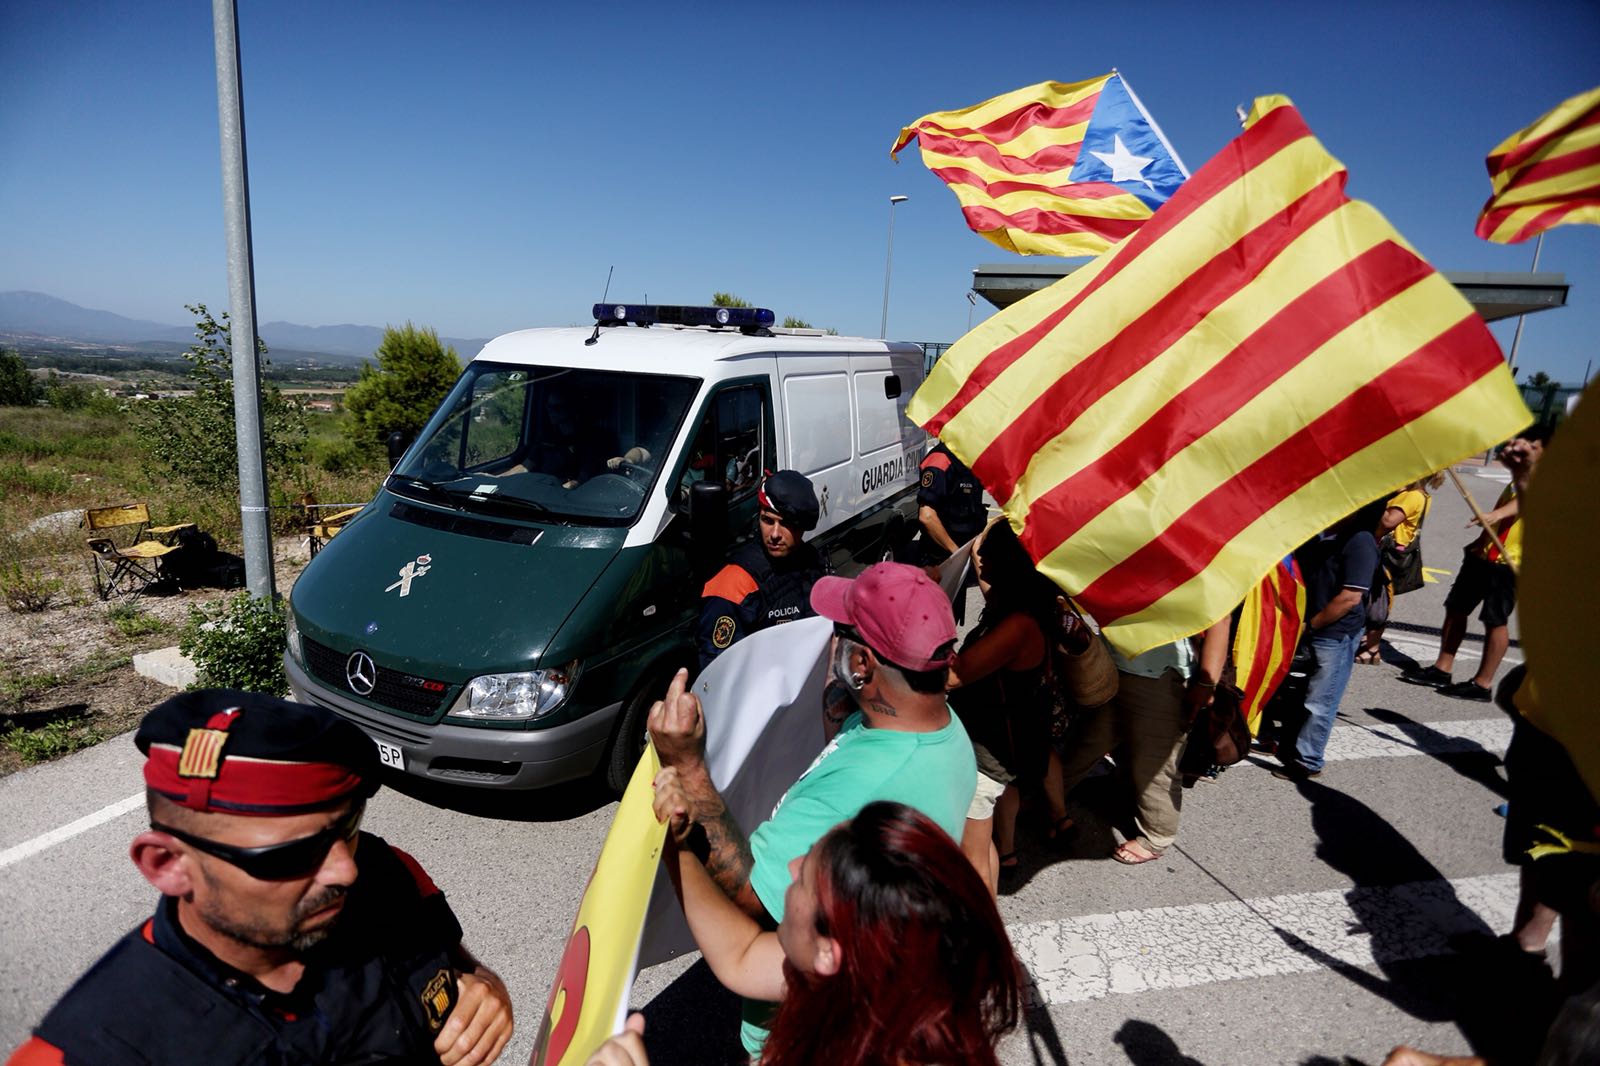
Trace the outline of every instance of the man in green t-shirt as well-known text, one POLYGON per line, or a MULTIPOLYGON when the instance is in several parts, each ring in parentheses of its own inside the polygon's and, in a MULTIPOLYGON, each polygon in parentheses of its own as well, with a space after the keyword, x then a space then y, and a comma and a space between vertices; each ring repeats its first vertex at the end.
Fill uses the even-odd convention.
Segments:
MULTIPOLYGON (((853 580, 824 576, 811 591, 812 608, 836 624, 830 652, 831 678, 823 700, 827 746, 779 801, 771 816, 747 835, 733 819, 712 782, 704 758, 704 722, 698 699, 687 690, 687 674, 681 671, 648 718, 651 737, 664 766, 675 770, 691 805, 691 818, 705 833, 706 869, 727 895, 743 910, 772 928, 782 919, 791 860, 804 855, 818 838, 874 800, 894 800, 921 810, 958 840, 976 787, 976 765, 969 739, 945 702, 947 672, 957 634, 948 598, 917 566, 880 562, 853 580)), ((765 1034, 750 1003, 741 1035, 747 1049, 757 1054, 765 1034)))

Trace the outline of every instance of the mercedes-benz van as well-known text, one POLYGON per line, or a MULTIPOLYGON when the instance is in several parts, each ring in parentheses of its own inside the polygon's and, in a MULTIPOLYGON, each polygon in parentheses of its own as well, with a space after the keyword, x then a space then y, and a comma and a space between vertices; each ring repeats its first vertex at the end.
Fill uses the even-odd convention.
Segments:
POLYGON ((924 373, 918 345, 773 329, 770 310, 596 305, 594 328, 533 329, 497 337, 482 349, 366 507, 313 558, 291 592, 287 672, 296 698, 326 706, 355 722, 377 742, 386 765, 432 780, 485 787, 538 788, 603 769, 612 787, 623 787, 644 741, 646 712, 679 666, 691 666, 700 585, 737 540, 753 532, 756 488, 764 471, 793 468, 811 478, 822 508, 814 539, 837 572, 848 574, 896 551, 916 533, 915 477, 929 440, 904 412, 924 373))

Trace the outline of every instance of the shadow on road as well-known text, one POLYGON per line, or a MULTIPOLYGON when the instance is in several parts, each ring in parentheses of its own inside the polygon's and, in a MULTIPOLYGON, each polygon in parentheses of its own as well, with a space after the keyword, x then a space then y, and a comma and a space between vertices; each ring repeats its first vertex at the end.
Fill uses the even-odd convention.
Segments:
POLYGON ((1022 888, 1040 872, 1062 861, 1107 859, 1118 842, 1112 832, 1113 825, 1132 835, 1132 813, 1125 780, 1113 773, 1086 778, 1072 792, 1068 800, 1068 811, 1075 824, 1062 835, 1053 840, 1048 838, 1049 820, 1043 795, 1029 795, 1028 806, 1018 820, 1015 845, 1020 862, 1014 872, 1004 873, 1000 886, 1000 896, 1010 895, 1022 888))
POLYGON ((1480 745, 1474 745, 1474 750, 1448 752, 1433 750, 1451 743, 1459 744, 1460 740, 1438 731, 1397 711, 1379 707, 1366 707, 1366 713, 1379 721, 1396 728, 1418 748, 1461 775, 1504 797, 1509 797, 1507 782, 1499 771, 1503 759, 1480 745))
POLYGON ((1399 832, 1363 802, 1311 779, 1296 784, 1310 804, 1320 859, 1356 883, 1346 897, 1357 920, 1349 935, 1368 937, 1378 974, 1337 958, 1282 927, 1273 928, 1289 947, 1422 1021, 1455 1023, 1475 1053, 1498 1063, 1525 1062, 1537 1048, 1537 1033, 1529 1033, 1524 1022, 1533 1012, 1528 998, 1541 996, 1542 990, 1510 978, 1500 961, 1484 953, 1429 953, 1418 948, 1435 939, 1493 940, 1493 933, 1472 910, 1461 903, 1449 881, 1399 832), (1426 881, 1410 899, 1416 915, 1396 916, 1391 899, 1368 889, 1412 884, 1426 881))
POLYGON ((1201 1061, 1184 1054, 1173 1039, 1163 1029, 1152 1023, 1137 1019, 1128 1019, 1113 1036, 1113 1041, 1122 1047, 1130 1062, 1137 1066, 1205 1066, 1201 1061))

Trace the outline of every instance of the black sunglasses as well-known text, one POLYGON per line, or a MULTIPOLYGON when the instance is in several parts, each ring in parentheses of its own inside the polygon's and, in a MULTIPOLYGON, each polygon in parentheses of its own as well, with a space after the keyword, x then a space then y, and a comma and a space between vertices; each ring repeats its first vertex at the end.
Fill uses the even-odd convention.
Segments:
POLYGON ((839 622, 833 622, 833 633, 836 637, 854 642, 865 647, 865 643, 858 631, 851 625, 839 622))
POLYGON ((257 880, 285 880, 309 876, 319 868, 335 843, 341 839, 354 848, 364 810, 364 802, 355 805, 344 817, 315 834, 277 844, 257 847, 238 847, 196 836, 175 828, 152 821, 151 828, 166 833, 198 850, 226 861, 257 880))

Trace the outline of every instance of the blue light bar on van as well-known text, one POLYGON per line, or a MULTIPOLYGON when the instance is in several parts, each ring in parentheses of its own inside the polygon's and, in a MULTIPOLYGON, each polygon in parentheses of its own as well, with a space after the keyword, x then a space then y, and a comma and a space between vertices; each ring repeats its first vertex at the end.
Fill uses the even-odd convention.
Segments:
POLYGON ((737 308, 666 305, 594 304, 592 312, 597 323, 611 325, 629 324, 640 325, 656 324, 737 328, 745 330, 768 328, 775 324, 775 313, 765 308, 737 308))

